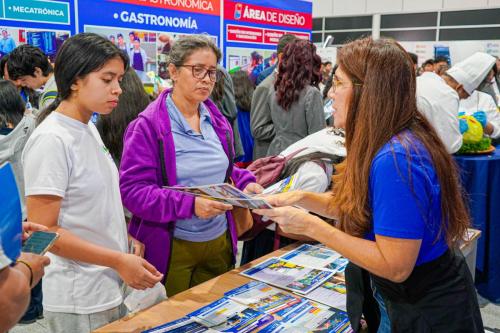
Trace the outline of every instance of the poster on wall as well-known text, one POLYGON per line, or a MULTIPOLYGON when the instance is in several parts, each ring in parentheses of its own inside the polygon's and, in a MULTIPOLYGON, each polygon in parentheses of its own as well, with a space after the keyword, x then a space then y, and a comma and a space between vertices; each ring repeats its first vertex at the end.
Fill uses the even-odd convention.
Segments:
POLYGON ((500 57, 500 40, 485 40, 481 41, 446 41, 432 42, 434 41, 426 42, 399 42, 408 52, 412 52, 418 55, 418 63, 420 65, 428 59, 433 59, 435 56, 435 48, 448 48, 451 64, 452 65, 465 59, 476 52, 484 52, 494 56, 500 57))
POLYGON ((10 53, 17 45, 28 44, 33 45, 41 48, 49 57, 53 61, 58 49, 69 36, 75 33, 75 14, 74 1, 68 0, 47 1, 41 0, 0 0, 0 56, 10 53))
POLYGON ((300 38, 309 39, 312 27, 312 1, 302 0, 224 0, 224 23, 223 34, 225 42, 224 47, 224 65, 231 72, 239 70, 247 71, 251 79, 255 80, 259 73, 266 68, 275 65, 277 60, 276 48, 279 40, 286 33, 294 34, 300 38))
POLYGON ((221 0, 177 1, 137 0, 78 0, 79 22, 79 31, 93 32, 104 36, 113 42, 129 56, 132 67, 136 70, 143 81, 150 82, 146 73, 153 72, 163 78, 167 78, 166 60, 172 44, 179 37, 190 34, 206 34, 218 44, 220 33, 220 20, 221 0))

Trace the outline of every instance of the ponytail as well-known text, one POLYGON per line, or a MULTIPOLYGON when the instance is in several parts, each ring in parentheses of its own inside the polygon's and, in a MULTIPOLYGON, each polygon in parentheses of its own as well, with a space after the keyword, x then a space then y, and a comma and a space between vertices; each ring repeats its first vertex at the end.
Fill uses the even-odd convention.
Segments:
POLYGON ((60 95, 58 94, 56 98, 53 102, 40 112, 38 116, 37 117, 37 126, 41 124, 54 110, 56 110, 59 105, 60 105, 61 101, 60 95))

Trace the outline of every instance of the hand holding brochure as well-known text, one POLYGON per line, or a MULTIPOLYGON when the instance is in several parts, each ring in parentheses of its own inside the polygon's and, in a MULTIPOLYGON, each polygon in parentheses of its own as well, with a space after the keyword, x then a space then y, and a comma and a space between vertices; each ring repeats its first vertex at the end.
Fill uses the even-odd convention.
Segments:
POLYGON ((273 208, 265 200, 253 197, 243 192, 230 184, 224 183, 222 184, 216 184, 192 187, 164 186, 165 189, 167 189, 187 193, 197 196, 203 197, 212 200, 220 201, 235 206, 253 209, 262 209, 273 208))

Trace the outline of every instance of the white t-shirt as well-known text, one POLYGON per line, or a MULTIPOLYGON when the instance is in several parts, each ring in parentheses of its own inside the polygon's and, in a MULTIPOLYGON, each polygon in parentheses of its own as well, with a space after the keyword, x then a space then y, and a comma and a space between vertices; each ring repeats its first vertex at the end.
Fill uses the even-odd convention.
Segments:
MULTIPOLYGON (((58 225, 86 241, 121 252, 127 252, 127 233, 119 189, 118 172, 113 160, 92 123, 86 124, 53 111, 33 133, 25 146, 22 159, 24 168, 26 196, 35 195, 55 195, 63 198, 58 219, 58 225)), ((116 272, 110 268, 80 262, 49 254, 52 263, 46 268, 43 284, 44 308, 49 311, 83 314, 94 313, 110 309, 122 303, 121 280, 116 272)))
POLYGON ((493 127, 493 131, 490 137, 495 138, 500 137, 500 113, 497 109, 497 105, 491 95, 475 90, 469 98, 460 101, 459 111, 464 112, 468 115, 471 115, 477 111, 484 111, 487 116, 487 120, 493 127))
POLYGON ((442 141, 447 151, 451 154, 459 150, 462 144, 462 134, 460 133, 459 126, 458 112, 459 108, 459 95, 439 76, 432 72, 424 72, 421 76, 417 77, 417 103, 418 109, 435 128, 439 137, 442 141))

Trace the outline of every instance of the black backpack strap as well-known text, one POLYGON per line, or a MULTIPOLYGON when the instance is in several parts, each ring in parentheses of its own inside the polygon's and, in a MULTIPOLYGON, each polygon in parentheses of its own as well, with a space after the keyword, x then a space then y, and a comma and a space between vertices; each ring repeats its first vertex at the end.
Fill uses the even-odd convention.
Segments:
POLYGON ((228 151, 229 165, 226 174, 226 182, 229 182, 230 177, 232 173, 234 160, 234 156, 232 146, 232 142, 230 132, 229 130, 226 130, 225 133, 227 143, 228 151))
POLYGON ((161 171, 162 183, 163 186, 167 186, 169 185, 168 178, 166 170, 165 162, 164 147, 163 141, 160 137, 158 140, 159 148, 159 154, 161 171))

